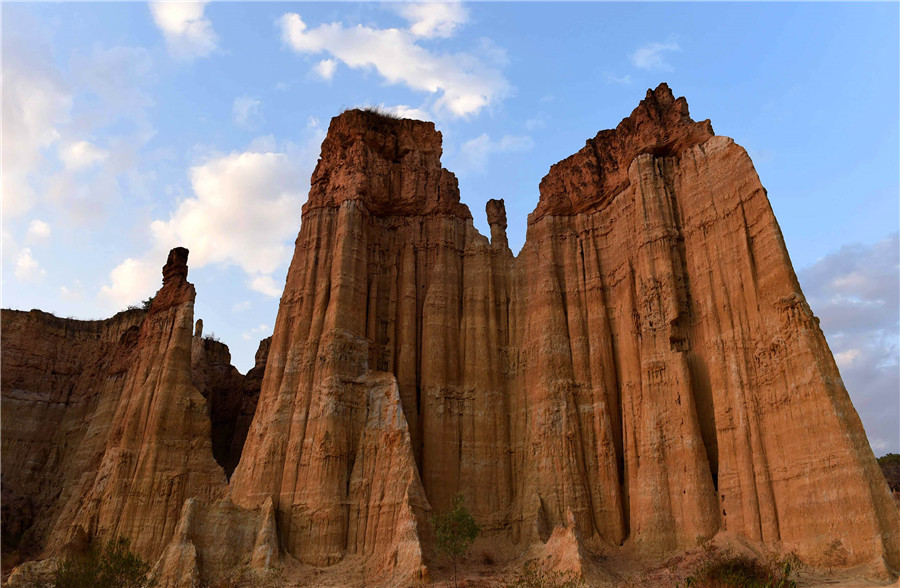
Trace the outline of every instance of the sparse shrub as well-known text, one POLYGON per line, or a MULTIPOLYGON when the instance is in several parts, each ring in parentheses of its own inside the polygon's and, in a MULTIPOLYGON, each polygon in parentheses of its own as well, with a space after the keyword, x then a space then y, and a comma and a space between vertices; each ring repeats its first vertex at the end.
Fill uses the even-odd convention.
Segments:
POLYGON ((550 571, 543 570, 537 560, 529 560, 524 566, 522 571, 514 582, 507 585, 507 588, 582 588, 586 586, 585 582, 574 572, 550 571))
POLYGON ((130 550, 129 540, 125 538, 118 538, 107 542, 102 546, 94 545, 84 554, 66 557, 58 564, 51 583, 44 588, 150 588, 157 584, 150 576, 150 565, 130 550))
POLYGON ((149 310, 156 296, 152 296, 142 301, 142 306, 143 310, 149 310))
POLYGON ((203 337, 204 341, 217 342, 221 342, 214 332, 211 332, 203 337))
POLYGON ((889 453, 881 457, 877 458, 878 464, 881 466, 900 465, 900 454, 893 453, 889 453))
POLYGON ((369 113, 378 115, 382 117, 397 120, 401 119, 396 113, 383 107, 379 106, 373 106, 371 105, 362 107, 361 110, 369 113))
POLYGON ((711 553, 695 573, 676 585, 681 588, 796 588, 796 581, 791 577, 801 564, 794 553, 784 557, 770 556, 765 562, 742 554, 736 554, 730 550, 711 553))
POLYGON ((457 586, 457 564, 459 557, 463 555, 480 532, 480 528, 464 505, 464 498, 460 493, 453 497, 451 510, 441 514, 436 515, 430 520, 436 536, 436 548, 449 557, 452 561, 454 577, 454 586, 457 586))

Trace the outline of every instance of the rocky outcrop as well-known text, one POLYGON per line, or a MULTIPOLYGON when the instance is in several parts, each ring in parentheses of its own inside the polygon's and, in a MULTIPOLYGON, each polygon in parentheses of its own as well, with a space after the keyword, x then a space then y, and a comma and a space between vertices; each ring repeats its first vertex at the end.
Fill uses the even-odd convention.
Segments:
POLYGON ((231 476, 240 459, 249 426, 256 408, 262 378, 265 368, 268 339, 261 342, 256 358, 256 365, 244 377, 231 363, 231 355, 227 346, 212 336, 202 336, 202 319, 197 319, 191 349, 191 379, 207 402, 211 428, 213 454, 216 461, 224 470, 227 478, 231 476))
POLYGON ((26 312, 3 310, 0 314, 0 342, 2 437, 2 519, 4 564, 8 556, 17 552, 25 558, 40 555, 54 520, 59 516, 60 499, 71 494, 73 485, 90 466, 91 456, 97 452, 109 432, 109 419, 122 395, 128 369, 136 362, 140 329, 146 314, 140 310, 128 310, 103 321, 81 321, 59 318, 37 310, 26 312))
POLYGON ((687 103, 661 84, 614 130, 603 131, 544 177, 522 251, 515 257, 507 245, 504 200, 487 202, 490 240, 476 231, 452 173, 440 167, 441 137, 432 124, 350 110, 333 119, 315 172, 271 341, 262 341, 255 368, 242 380, 223 345, 191 333, 194 288, 187 283, 186 250, 174 250, 164 271, 164 285, 147 312, 76 325, 38 313, 4 313, 3 382, 4 465, 4 523, 46 541, 52 554, 78 538, 124 534, 155 566, 166 587, 222 579, 235 565, 263 569, 285 553, 303 564, 326 567, 348 559, 368 583, 394 585, 426 580, 431 548, 428 512, 445 509, 459 492, 488 538, 537 556, 551 569, 607 577, 591 554, 624 546, 625 557, 655 557, 688 549, 720 533, 765 550, 794 550, 812 565, 900 569, 900 519, 818 324, 801 292, 765 192, 744 149, 689 116, 687 103), (16 451, 51 457, 55 467, 13 457, 16 451), (5 507, 15 504, 37 497, 20 515, 5 507), (56 424, 54 430, 36 430, 42 418, 56 424), (7 320, 17 341, 7 346, 7 320))
POLYGON ((130 539, 133 550, 153 561, 170 541, 186 498, 195 497, 209 502, 223 495, 227 484, 222 469, 213 461, 207 403, 191 381, 191 338, 195 289, 187 280, 187 249, 174 249, 163 271, 164 283, 147 311, 126 311, 106 321, 87 322, 62 319, 34 311, 30 313, 3 311, 3 496, 28 501, 29 507, 17 520, 14 508, 4 512, 15 528, 25 530, 22 536, 32 549, 29 555, 62 553, 89 540, 122 536, 130 539))
MULTIPOLYGON (((898 519, 821 331, 800 290, 768 201, 746 151, 689 116, 687 105, 662 84, 614 130, 601 132, 576 154, 551 168, 541 184, 541 200, 529 219, 526 244, 517 258, 507 249, 503 201, 488 202, 490 241, 475 231, 452 174, 440 167, 441 137, 430 124, 350 110, 333 120, 315 173, 277 321, 256 417, 232 484, 232 498, 247 508, 273 496, 283 548, 303 561, 324 566, 359 550, 352 538, 363 506, 351 490, 362 400, 374 377, 394 377, 416 467, 404 465, 393 474, 411 480, 412 503, 443 510, 460 491, 484 530, 520 541, 548 541, 559 526, 601 545, 631 544, 639 553, 660 554, 687 548, 724 530, 773 548, 795 550, 808 561, 831 565, 829 555, 839 543, 845 566, 878 560, 900 566, 898 519)), ((397 529, 412 520, 394 497, 379 507, 380 544, 398 542, 397 529)))

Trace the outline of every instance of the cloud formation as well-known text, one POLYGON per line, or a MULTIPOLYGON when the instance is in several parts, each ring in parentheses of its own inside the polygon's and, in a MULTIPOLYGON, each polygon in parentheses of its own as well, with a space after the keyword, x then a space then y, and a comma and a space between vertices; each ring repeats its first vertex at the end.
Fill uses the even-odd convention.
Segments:
POLYGON ((410 22, 409 32, 418 37, 429 38, 437 37, 448 38, 453 35, 457 27, 468 21, 468 14, 461 2, 426 2, 424 3, 403 3, 396 5, 399 14, 410 22))
POLYGON ((169 53, 174 58, 187 61, 210 55, 217 47, 218 39, 210 21, 203 15, 207 2, 151 2, 150 7, 154 21, 157 26, 164 35, 169 53))
POLYGON ((45 243, 51 235, 51 228, 49 224, 39 219, 34 219, 29 225, 26 237, 26 241, 33 243, 45 243))
POLYGON ((60 147, 58 155, 67 170, 77 170, 93 166, 105 160, 109 156, 108 152, 87 141, 81 140, 60 147))
POLYGON ((308 178, 315 161, 311 150, 322 141, 322 130, 315 130, 306 145, 299 147, 289 144, 280 152, 276 152, 273 138, 265 137, 254 140, 246 151, 214 156, 190 169, 189 174, 193 195, 179 203, 166 220, 154 220, 149 227, 152 240, 150 249, 143 256, 127 258, 110 272, 108 283, 101 288, 100 297, 111 308, 120 308, 150 295, 159 286, 159 271, 169 249, 176 246, 186 246, 191 252, 190 267, 201 268, 210 264, 236 265, 248 275, 247 288, 274 297, 280 297, 281 289, 271 275, 288 262, 292 252, 291 244, 300 224, 301 206, 308 188, 308 178))
POLYGON ((799 272, 798 276, 811 307, 819 318, 847 389, 862 419, 871 444, 877 455, 900 451, 900 351, 897 344, 900 333, 900 237, 895 233, 873 245, 852 244, 846 245, 799 272))
POLYGON ((14 272, 17 279, 24 282, 36 282, 40 281, 46 276, 46 272, 33 257, 30 248, 23 248, 19 253, 17 258, 14 272))
POLYGON ((492 140, 486 133, 463 143, 460 150, 460 162, 463 170, 482 174, 486 169, 489 160, 493 154, 502 153, 523 152, 532 149, 534 145, 533 140, 528 136, 505 135, 499 140, 492 140))
POLYGON ((235 99, 232 106, 232 118, 236 125, 247 130, 258 128, 262 124, 264 120, 261 109, 261 101, 255 98, 247 96, 242 96, 235 99))
POLYGON ((44 151, 56 144, 61 136, 60 127, 68 121, 73 102, 72 97, 56 69, 46 65, 52 58, 29 46, 14 33, 4 39, 4 58, 2 64, 2 144, 15 147, 3 151, 3 168, 0 180, 2 187, 2 208, 5 218, 10 220, 21 216, 33 207, 38 198, 31 181, 44 161, 44 151))
POLYGON ((433 96, 433 108, 439 112, 446 112, 455 117, 466 117, 474 115, 508 94, 509 86, 502 74, 479 57, 469 53, 437 54, 420 45, 418 41, 433 36, 451 35, 456 26, 463 21, 462 8, 440 8, 411 5, 400 10, 413 21, 409 31, 395 28, 379 29, 361 25, 346 27, 339 21, 310 28, 297 13, 286 13, 279 21, 285 44, 296 52, 311 55, 325 53, 353 69, 375 69, 389 84, 402 84, 414 90, 425 92, 433 96))
POLYGON ((331 80, 333 77, 337 67, 337 61, 333 59, 324 59, 317 63, 314 70, 318 76, 325 80, 331 80))
POLYGON ((629 57, 632 64, 639 69, 662 71, 672 71, 672 66, 664 59, 664 53, 681 51, 680 46, 674 41, 669 41, 664 43, 656 42, 650 43, 638 48, 629 57))

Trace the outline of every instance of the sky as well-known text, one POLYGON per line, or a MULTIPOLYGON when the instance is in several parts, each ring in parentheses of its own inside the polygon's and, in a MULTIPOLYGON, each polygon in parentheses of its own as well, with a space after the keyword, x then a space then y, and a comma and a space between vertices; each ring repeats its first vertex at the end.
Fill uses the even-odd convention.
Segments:
POLYGON ((14 3, 2 5, 2 306, 87 319, 105 318, 152 295, 161 285, 161 268, 171 246, 189 247, 190 280, 197 286, 196 317, 231 349, 233 363, 243 372, 251 367, 259 340, 271 334, 309 182, 330 118, 347 108, 374 104, 405 117, 433 120, 444 137, 443 165, 458 175, 462 201, 471 208, 477 228, 488 235, 484 206, 489 198, 505 198, 509 220, 508 237, 514 252, 523 245, 527 215, 537 203, 539 182, 552 164, 582 148, 585 140, 625 118, 651 88, 664 81, 688 100, 694 120, 711 119, 716 133, 732 137, 747 149, 767 190, 806 295, 821 324, 876 455, 900 451, 900 54, 900 5, 893 3, 313 3, 14 3))

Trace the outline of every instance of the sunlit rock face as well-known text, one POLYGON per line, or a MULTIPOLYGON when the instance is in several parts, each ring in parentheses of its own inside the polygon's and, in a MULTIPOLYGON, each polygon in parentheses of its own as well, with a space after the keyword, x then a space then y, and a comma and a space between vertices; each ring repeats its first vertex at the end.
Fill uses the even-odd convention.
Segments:
POLYGON ((616 545, 627 542, 650 554, 683 549, 722 530, 825 564, 838 551, 844 566, 883 558, 898 565, 898 518, 820 329, 800 290, 769 203, 747 153, 728 138, 715 135, 709 121, 693 122, 686 103, 662 84, 615 129, 601 132, 576 154, 553 166, 541 184, 541 200, 529 219, 526 244, 515 258, 507 246, 502 200, 487 203, 491 240, 476 232, 452 174, 440 166, 441 136, 431 124, 351 110, 333 119, 315 172, 276 324, 256 416, 231 487, 233 500, 250 508, 273 496, 283 549, 304 561, 324 566, 349 553, 372 553, 408 534, 430 508, 443 509, 459 491, 485 530, 519 541, 546 540, 571 512, 580 537, 616 545), (362 487, 356 482, 370 432, 372 381, 395 386, 402 420, 379 452, 390 451, 401 467, 375 470, 362 487), (373 544, 359 540, 360 534, 380 538, 373 544))
POLYGON ((428 518, 460 492, 488 539, 544 552, 555 569, 595 569, 589 550, 623 545, 635 557, 655 557, 688 549, 721 532, 762 548, 795 552, 814 565, 845 567, 872 563, 900 569, 899 516, 821 331, 800 289, 765 192, 744 149, 689 116, 687 103, 662 84, 614 129, 601 132, 547 173, 519 255, 509 251, 503 199, 486 204, 490 239, 476 231, 452 173, 441 167, 441 135, 432 124, 352 110, 333 119, 314 174, 272 338, 261 343, 255 368, 244 377, 232 369, 227 348, 193 331, 194 287, 187 282, 187 250, 174 249, 163 272, 164 283, 148 311, 127 311, 105 321, 71 321, 40 313, 2 312, 3 523, 31 545, 31 557, 57 555, 93 539, 124 535, 154 565, 163 586, 187 586, 220 578, 237 564, 264 570, 286 559, 324 568, 350 559, 369 583, 391 585, 427 580, 434 545, 428 518))

